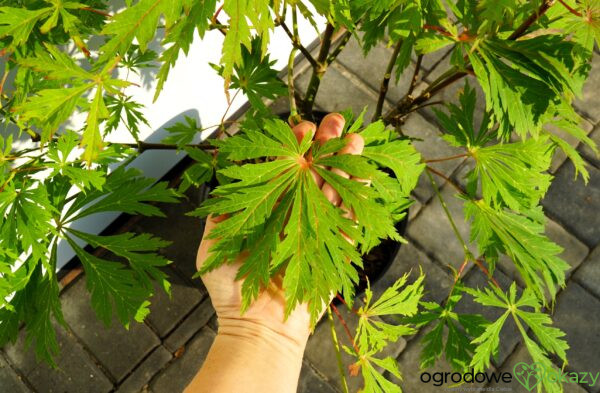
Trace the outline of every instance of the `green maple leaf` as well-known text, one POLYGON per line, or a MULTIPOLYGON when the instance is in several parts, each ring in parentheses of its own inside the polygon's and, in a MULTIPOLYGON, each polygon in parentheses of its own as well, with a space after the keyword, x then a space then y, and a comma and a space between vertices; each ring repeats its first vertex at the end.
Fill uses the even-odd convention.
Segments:
POLYGON ((543 125, 561 103, 570 102, 572 97, 579 94, 581 88, 580 77, 581 69, 587 61, 581 54, 576 43, 564 40, 559 36, 544 35, 520 41, 504 41, 489 39, 480 43, 476 51, 469 52, 468 56, 478 80, 485 93, 487 109, 493 111, 501 126, 500 133, 507 140, 514 126, 515 132, 523 138, 528 134, 537 136, 543 125))
POLYGON ((157 76, 157 86, 153 100, 156 101, 162 89, 171 69, 176 63, 180 53, 183 52, 186 56, 197 32, 202 39, 208 28, 216 7, 216 0, 204 0, 202 1, 194 1, 191 6, 187 16, 177 21, 167 33, 163 41, 163 45, 172 44, 162 52, 159 59, 162 63, 157 76))
POLYGON ((85 251, 71 238, 67 237, 69 243, 82 263, 86 274, 87 287, 91 295, 91 303, 99 319, 103 321, 106 326, 110 325, 113 315, 113 307, 120 322, 128 328, 131 319, 141 322, 148 313, 149 302, 147 300, 151 293, 147 288, 140 284, 133 270, 126 268, 123 264, 99 258, 85 251))
POLYGON ((113 36, 100 48, 101 56, 98 58, 100 63, 106 62, 118 54, 125 55, 135 40, 139 46, 140 51, 145 53, 148 43, 154 38, 159 21, 163 16, 167 32, 180 17, 183 11, 188 12, 193 1, 187 0, 141 0, 134 5, 126 8, 122 11, 112 17, 110 22, 102 29, 101 34, 113 36))
POLYGON ((8 37, 12 37, 12 41, 8 49, 11 51, 27 42, 32 31, 35 26, 40 20, 49 15, 52 11, 52 7, 43 8, 35 10, 29 10, 25 8, 4 7, 0 7, 0 38, 8 37))
POLYGON ((473 149, 471 153, 476 162, 475 175, 480 179, 483 198, 486 203, 497 208, 505 206, 517 211, 529 209, 538 205, 540 199, 544 196, 550 185, 552 176, 546 173, 550 165, 552 152, 547 143, 547 138, 541 137, 536 140, 531 139, 521 142, 494 145, 473 149))
POLYGON ((425 310, 410 318, 401 320, 412 323, 418 328, 433 324, 432 329, 425 334, 422 339, 423 346, 420 357, 420 368, 425 369, 433 366, 445 352, 445 359, 455 371, 466 371, 471 362, 475 348, 471 342, 473 338, 481 335, 489 323, 483 316, 475 314, 459 314, 454 311, 454 307, 462 299, 462 294, 457 290, 461 283, 457 283, 453 292, 444 306, 431 302, 420 302, 425 310))
POLYGON ((471 240, 476 241, 482 254, 496 256, 500 253, 504 253, 511 258, 526 284, 538 297, 545 304, 546 289, 553 298, 557 290, 557 286, 564 286, 565 280, 565 271, 569 269, 569 264, 557 256, 562 252, 562 248, 548 239, 543 233, 545 220, 541 208, 532 209, 524 213, 517 213, 506 210, 496 210, 487 205, 484 201, 466 201, 464 206, 466 218, 473 218, 471 233, 471 240))
MULTIPOLYGON (((262 42, 260 38, 256 37, 252 41, 250 50, 244 46, 241 47, 241 59, 238 64, 234 64, 234 72, 231 78, 231 82, 230 89, 241 89, 247 97, 254 108, 264 113, 267 109, 266 105, 263 103, 263 99, 274 99, 287 93, 287 88, 283 82, 278 78, 278 71, 272 68, 276 62, 270 60, 269 55, 263 55, 262 50, 262 42)), ((224 66, 214 66, 223 77, 225 69, 224 66)))
POLYGON ((150 126, 146 118, 140 109, 144 109, 143 105, 133 101, 132 97, 123 95, 118 95, 116 96, 106 96, 105 98, 106 108, 109 114, 105 127, 105 133, 107 134, 117 129, 117 128, 122 121, 130 133, 137 141, 139 139, 140 125, 150 126))
POLYGON ((7 183, 0 195, 0 212, 4 219, 0 225, 1 243, 3 248, 9 249, 19 253, 26 252, 30 249, 35 262, 41 260, 49 268, 47 255, 50 239, 48 235, 55 232, 51 219, 56 210, 49 201, 47 189, 40 183, 24 188, 24 180, 20 179, 16 181, 7 183))
POLYGON ((397 325, 389 324, 377 319, 371 318, 385 315, 412 316, 417 313, 419 303, 423 294, 424 289, 422 284, 424 276, 420 275, 418 279, 414 282, 404 288, 409 274, 405 274, 391 286, 372 304, 372 292, 369 286, 365 292, 365 305, 359 308, 358 313, 360 317, 356 337, 356 341, 363 347, 371 348, 378 351, 384 348, 388 342, 395 342, 401 336, 417 333, 413 327, 401 324, 397 325))
POLYGON ((500 308, 506 310, 496 321, 489 325, 481 335, 471 342, 477 345, 471 365, 476 372, 485 370, 490 364, 490 357, 497 353, 499 345, 499 334, 507 318, 512 316, 526 344, 528 350, 534 361, 550 366, 551 362, 547 357, 548 353, 556 354, 566 363, 566 352, 568 345, 562 338, 565 334, 557 328, 550 326, 552 322, 548 315, 540 311, 542 304, 533 291, 527 288, 523 292, 521 296, 517 301, 517 287, 513 281, 507 294, 497 287, 487 288, 483 290, 468 288, 463 289, 474 297, 474 301, 483 305, 500 308), (530 339, 522 323, 530 327, 542 348, 530 339), (534 312, 526 311, 521 308, 528 307, 534 308, 534 312))
POLYGON ((163 138, 162 142, 167 144, 171 143, 176 144, 179 148, 183 148, 186 145, 191 143, 194 138, 198 133, 200 129, 195 118, 185 115, 185 122, 178 122, 172 126, 165 128, 165 129, 169 134, 167 137, 163 138))
POLYGON ((89 188, 101 189, 105 181, 106 172, 96 169, 92 170, 83 168, 80 162, 71 162, 68 157, 74 149, 78 146, 80 138, 78 134, 72 131, 67 131, 56 140, 49 143, 48 148, 47 156, 52 162, 48 163, 48 167, 53 168, 52 177, 60 173, 70 179, 71 184, 75 185, 82 191, 89 188))
POLYGON ((122 212, 132 214, 140 214, 148 216, 165 216, 158 207, 152 205, 147 202, 176 202, 180 195, 177 191, 167 188, 167 184, 163 182, 155 184, 153 179, 143 177, 137 169, 120 167, 108 175, 102 190, 91 190, 86 193, 78 194, 73 203, 63 214, 61 220, 66 223, 94 214, 102 212, 122 212))
POLYGON ((259 0, 252 2, 245 0, 226 0, 223 5, 223 9, 229 17, 229 26, 223 43, 222 52, 221 63, 223 67, 222 75, 225 80, 225 86, 228 87, 234 70, 234 65, 240 66, 243 60, 242 49, 242 45, 251 51, 252 45, 251 38, 252 36, 249 23, 250 21, 253 30, 262 37, 261 53, 265 54, 269 39, 269 31, 274 28, 274 24, 269 7, 269 2, 265 0, 259 0))
POLYGON ((152 290, 152 280, 157 281, 166 292, 170 294, 170 285, 167 279, 167 275, 160 268, 165 266, 171 262, 156 252, 160 249, 168 246, 171 242, 154 237, 146 233, 138 235, 131 233, 125 233, 117 235, 105 236, 100 236, 86 233, 69 228, 66 230, 72 234, 85 241, 94 247, 101 247, 111 252, 116 255, 127 259, 132 269, 137 273, 136 277, 140 284, 148 290, 152 290))
POLYGON ((265 120, 263 130, 245 128, 241 133, 222 141, 215 141, 220 153, 235 161, 277 156, 277 160, 228 167, 218 172, 234 181, 215 189, 213 198, 208 200, 194 214, 199 216, 229 214, 229 218, 217 224, 210 236, 217 240, 199 274, 210 271, 226 261, 235 259, 241 251, 248 250, 249 257, 241 267, 238 277, 247 276, 242 291, 246 307, 272 276, 283 268, 285 272, 283 283, 286 295, 286 315, 300 302, 309 302, 313 323, 333 291, 343 292, 350 302, 354 284, 358 278, 354 265, 360 266, 362 262, 356 247, 367 251, 381 238, 390 237, 398 239, 390 209, 383 203, 384 199, 376 188, 342 177, 322 168, 327 167, 339 168, 359 178, 368 179, 385 176, 368 158, 358 155, 329 155, 345 145, 338 139, 330 140, 322 146, 313 146, 312 161, 308 162, 304 157, 311 147, 309 138, 298 142, 287 124, 279 120, 265 120), (339 192, 346 206, 354 211, 358 224, 345 217, 343 211, 329 202, 314 181, 309 168, 314 169, 339 192), (340 230, 356 241, 355 246, 340 236, 340 230))
POLYGON ((182 176, 182 181, 179 187, 179 192, 184 192, 191 186, 199 187, 212 179, 216 169, 219 168, 219 159, 207 153, 201 149, 186 147, 185 150, 188 154, 188 155, 196 162, 185 170, 182 176))
POLYGON ((83 157, 89 166, 98 156, 103 146, 100 123, 110 115, 105 103, 104 93, 115 94, 120 94, 119 89, 128 86, 129 82, 111 78, 111 72, 118 59, 114 60, 96 73, 91 73, 80 68, 71 57, 67 56, 51 46, 47 46, 48 53, 40 53, 33 57, 21 60, 22 65, 47 74, 51 78, 58 79, 65 83, 74 86, 40 90, 15 109, 18 114, 20 123, 31 121, 40 126, 43 130, 42 141, 48 141, 61 124, 69 118, 77 107, 82 107, 88 110, 86 122, 81 141, 81 145, 85 147, 83 157), (83 95, 95 88, 92 96, 91 103, 86 102, 83 95))

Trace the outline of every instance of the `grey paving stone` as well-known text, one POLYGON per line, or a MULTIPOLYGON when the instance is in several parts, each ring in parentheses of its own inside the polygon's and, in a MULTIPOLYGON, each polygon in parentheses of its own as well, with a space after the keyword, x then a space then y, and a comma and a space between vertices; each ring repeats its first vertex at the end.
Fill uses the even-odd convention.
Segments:
MULTIPOLYGON (((561 246, 565 250, 558 256, 567 262, 571 267, 566 273, 567 279, 571 274, 583 261, 589 253, 588 247, 568 232, 561 226, 553 220, 548 219, 545 232, 549 239, 561 246)), ((516 268, 514 263, 507 256, 503 256, 499 259, 498 268, 510 277, 516 280, 519 285, 525 286, 520 274, 516 268)))
POLYGON ((25 393, 31 391, 23 382, 20 377, 9 365, 0 353, 0 390, 4 392, 17 393, 25 393))
MULTIPOLYGON (((305 353, 305 359, 309 361, 327 380, 332 385, 341 391, 342 388, 340 380, 334 345, 331 338, 331 332, 329 323, 326 314, 317 326, 313 335, 309 338, 305 353)), ((406 341, 401 337, 396 343, 389 344, 383 351, 382 357, 389 356, 397 357, 406 345, 406 341)), ((356 330, 358 320, 357 316, 345 307, 338 308, 353 335, 356 330)), ((351 345, 350 340, 338 320, 334 314, 334 320, 338 339, 341 345, 351 345)), ((349 389, 353 392, 358 391, 363 385, 363 381, 361 376, 352 377, 346 374, 349 389)), ((356 361, 342 349, 342 358, 345 369, 356 361)), ((356 301, 355 307, 361 306, 356 301)))
POLYGON ((161 343, 147 325, 135 322, 130 323, 129 330, 125 329, 115 318, 110 328, 106 328, 96 315, 91 306, 90 296, 85 287, 85 276, 65 291, 61 297, 65 319, 79 338, 110 373, 117 382, 122 380, 151 350, 161 343))
MULTIPOLYGON (((416 113, 414 113, 408 117, 402 128, 403 133, 407 136, 419 139, 413 141, 413 145, 421 154, 423 159, 437 159, 462 153, 462 150, 451 146, 441 138, 441 134, 436 125, 429 122, 422 116, 416 113)), ((434 192, 426 174, 422 173, 414 192, 421 202, 427 202, 434 192)), ((462 160, 450 160, 437 163, 432 163, 431 166, 448 176, 457 168, 462 160)), ((434 174, 434 178, 440 187, 445 181, 434 174)))
MULTIPOLYGON (((600 158, 587 144, 581 143, 578 148, 582 155, 592 164, 598 168, 600 168, 600 158)), ((589 137, 596 143, 596 147, 600 149, 600 126, 590 133, 589 137)))
POLYGON ((586 187, 581 178, 574 179, 574 169, 572 163, 567 161, 557 172, 554 180, 543 202, 546 212, 562 224, 572 233, 589 246, 593 247, 600 242, 600 229, 598 212, 600 211, 600 170, 589 166, 590 179, 586 187))
MULTIPOLYGON (((348 43, 346 47, 339 55, 337 61, 352 71, 370 87, 374 90, 378 92, 387 68, 388 62, 392 55, 393 50, 382 45, 372 48, 366 57, 364 57, 362 49, 356 39, 352 38, 348 43)), ((410 83, 414 69, 412 63, 402 74, 400 80, 396 83, 395 70, 392 76, 386 98, 394 103, 400 100, 406 92, 410 83)))
MULTIPOLYGON (((571 282, 567 286, 566 290, 561 293, 558 299, 555 314, 553 318, 555 325, 566 333, 566 338, 570 347, 567 352, 567 357, 569 364, 567 368, 570 371, 583 372, 596 372, 600 371, 600 359, 597 354, 600 347, 600 330, 596 327, 600 326, 600 300, 593 296, 577 283, 571 282)), ((600 383, 588 390, 593 393, 600 392, 600 383)))
MULTIPOLYGON (((546 127, 547 130, 564 140, 570 145, 575 148, 579 142, 577 138, 570 134, 554 126, 551 125, 546 127)), ((563 150, 557 147, 553 156, 551 163, 550 172, 554 174, 562 164, 567 158, 567 157, 563 150)), ((579 126, 588 134, 592 131, 593 125, 588 121, 582 118, 582 122, 579 126)))
POLYGON ((45 363, 37 361, 32 348, 25 348, 25 332, 22 330, 16 343, 5 347, 6 354, 10 360, 26 378, 35 390, 46 393, 79 393, 83 391, 91 393, 105 393, 112 390, 113 384, 96 365, 72 335, 55 325, 60 352, 59 356, 55 359, 58 369, 53 369, 45 363))
POLYGON ((173 353, 183 346, 197 332, 208 323, 215 314, 215 312, 209 298, 207 297, 188 315, 166 339, 164 342, 165 347, 171 352, 173 353))
POLYGON ((408 272, 412 272, 409 282, 418 277, 419 271, 421 267, 426 277, 425 282, 425 293, 424 300, 440 302, 447 296, 453 281, 453 278, 439 266, 431 261, 426 255, 421 252, 411 243, 402 245, 396 257, 387 273, 371 287, 374 294, 374 298, 377 298, 398 279, 408 272))
MULTIPOLYGON (((526 391, 514 376, 514 369, 515 365, 521 362, 528 364, 532 364, 532 359, 523 343, 521 343, 506 361, 500 370, 503 373, 511 373, 512 377, 512 381, 510 383, 498 382, 494 382, 486 385, 494 391, 502 391, 498 389, 507 389, 509 388, 517 392, 526 391)), ((563 393, 586 393, 587 391, 580 385, 570 383, 563 384, 563 393)), ((556 370, 558 370, 557 366, 556 370)))
POLYGON ((209 321, 208 320, 207 326, 213 330, 213 331, 218 332, 218 319, 216 314, 217 313, 213 314, 209 321))
POLYGON ((161 338, 166 336, 200 301, 206 295, 205 291, 201 291, 184 280, 175 272, 169 269, 169 280, 171 284, 171 297, 158 287, 156 289, 155 294, 151 300, 150 313, 146 319, 158 333, 161 338))
MULTIPOLYGON (((445 384, 441 386, 434 386, 433 382, 425 383, 421 381, 421 374, 425 372, 432 374, 438 372, 451 372, 453 371, 443 357, 432 367, 425 370, 421 370, 420 365, 420 357, 422 346, 420 342, 424 331, 422 331, 415 340, 411 340, 407 347, 402 353, 398 359, 399 363, 399 367, 402 374, 402 380, 398 382, 404 392, 435 393, 448 389, 452 384, 445 384)), ((484 383, 476 383, 472 385, 468 384, 469 388, 473 387, 478 388, 482 387, 484 383)), ((496 371, 492 366, 489 372, 496 371)), ((393 376, 392 380, 397 381, 393 376)))
MULTIPOLYGON (((161 251, 166 257, 173 261, 173 266, 180 271, 185 278, 191 281, 191 277, 196 273, 196 254, 202 236, 204 225, 201 219, 194 217, 184 215, 196 208, 191 202, 185 200, 179 203, 165 204, 159 205, 166 217, 144 217, 137 223, 134 229, 138 232, 147 232, 155 235, 172 242, 172 244, 161 251)), ((200 279, 194 279, 192 282, 200 288, 203 287, 200 279)))
MULTIPOLYGON (((493 363, 497 366, 503 364, 506 359, 513 351, 521 339, 521 337, 513 319, 508 318, 505 323, 500 333, 500 341, 498 359, 493 359, 493 363)), ((492 322, 496 320, 503 314, 503 310, 493 307, 485 307, 473 301, 471 296, 465 295, 455 307, 456 312, 466 314, 480 314, 492 322)), ((464 281, 465 285, 471 288, 477 288, 482 289, 489 286, 486 276, 476 267, 470 270, 464 281)), ((504 291, 507 291, 513 280, 497 269, 493 275, 496 280, 504 291)), ((517 292, 519 297, 521 293, 520 287, 517 292)))
POLYGON ((575 107, 587 116, 596 124, 600 119, 600 95, 598 95, 598 87, 600 84, 600 55, 594 53, 592 61, 592 67, 589 74, 589 78, 583 88, 582 97, 574 102, 575 107))
POLYGON ((580 284, 600 298, 600 245, 597 246, 583 263, 581 267, 575 273, 574 277, 580 284))
POLYGON ((196 374, 201 367, 215 337, 215 333, 210 328, 202 328, 196 335, 179 358, 175 359, 162 373, 158 375, 151 385, 151 390, 155 393, 163 393, 182 392, 196 374))
MULTIPOLYGON (((327 112, 340 111, 351 108, 355 114, 360 113, 366 105, 368 108, 364 120, 370 120, 374 112, 376 104, 376 99, 375 92, 368 93, 343 75, 337 67, 329 67, 322 79, 318 93, 315 101, 316 105, 320 107, 327 112)), ((296 83, 297 86, 304 95, 310 79, 309 70, 297 76, 296 83)))
MULTIPOLYGON (((451 265, 456 269, 460 267, 464 259, 464 251, 462 245, 456 237, 440 203, 436 195, 434 196, 430 203, 424 207, 420 213, 408 227, 408 237, 419 244, 422 249, 429 254, 433 255, 436 260, 444 266, 451 265)), ((455 197, 456 192, 451 186, 446 186, 441 190, 441 194, 463 239, 468 242, 469 236, 469 229, 470 225, 464 220, 464 216, 462 208, 463 202, 455 197)), ((472 244, 469 247, 472 253, 477 254, 476 245, 472 244)))
POLYGON ((330 385, 316 372, 312 368, 307 362, 303 362, 301 373, 299 379, 297 393, 336 393, 335 389, 330 385))
POLYGON ((163 346, 159 346, 134 370, 132 374, 127 377, 117 390, 118 393, 131 393, 140 392, 146 386, 153 376, 157 374, 172 358, 172 355, 163 346))

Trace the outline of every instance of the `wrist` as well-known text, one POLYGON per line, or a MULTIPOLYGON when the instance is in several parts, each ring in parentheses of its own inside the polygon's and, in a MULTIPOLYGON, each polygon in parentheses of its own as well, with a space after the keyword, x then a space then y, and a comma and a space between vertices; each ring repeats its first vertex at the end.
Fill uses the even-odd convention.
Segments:
POLYGON ((248 344, 255 347, 259 347, 264 350, 280 353, 284 352, 292 356, 302 358, 310 332, 308 328, 289 326, 284 323, 277 326, 258 320, 240 317, 218 317, 218 329, 217 336, 226 338, 238 341, 241 345, 248 344))

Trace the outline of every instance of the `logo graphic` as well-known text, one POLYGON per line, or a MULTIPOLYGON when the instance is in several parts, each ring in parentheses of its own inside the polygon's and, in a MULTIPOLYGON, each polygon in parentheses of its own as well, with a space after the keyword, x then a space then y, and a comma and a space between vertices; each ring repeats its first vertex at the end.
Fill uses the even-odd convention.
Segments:
POLYGON ((531 392, 536 385, 541 381, 544 371, 544 367, 541 363, 536 363, 528 364, 523 362, 519 362, 514 366, 513 371, 515 377, 519 383, 531 392))

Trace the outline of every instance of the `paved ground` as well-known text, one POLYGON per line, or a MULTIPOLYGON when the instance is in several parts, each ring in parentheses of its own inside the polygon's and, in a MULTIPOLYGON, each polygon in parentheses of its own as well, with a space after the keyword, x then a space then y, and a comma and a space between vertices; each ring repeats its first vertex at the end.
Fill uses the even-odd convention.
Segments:
MULTIPOLYGON (((119 327, 106 330, 94 316, 85 287, 85 276, 79 277, 63 290, 62 303, 69 330, 60 332, 61 355, 58 360, 59 370, 51 370, 43 364, 37 364, 31 352, 23 349, 23 340, 0 351, 0 392, 124 392, 151 391, 157 393, 180 392, 201 365, 217 329, 214 313, 206 293, 199 280, 191 281, 202 223, 183 214, 198 204, 201 198, 197 192, 185 203, 164 206, 168 219, 141 219, 134 229, 154 233, 175 243, 161 251, 175 262, 168 270, 173 282, 173 298, 169 299, 159 292, 153 303, 152 312, 145 323, 132 325, 129 331, 119 327)), ((550 221, 547 231, 549 237, 565 248, 562 257, 572 265, 567 288, 559 293, 554 312, 555 323, 567 333, 570 346, 568 370, 600 372, 600 161, 588 149, 577 146, 589 163, 590 181, 586 188, 581 180, 574 181, 573 166, 562 156, 556 157, 552 167, 556 178, 543 204, 550 221)), ((429 299, 440 301, 446 296, 452 279, 447 265, 457 266, 462 259, 462 253, 439 204, 426 183, 420 183, 415 192, 417 203, 411 208, 408 232, 409 245, 403 246, 389 273, 376 289, 380 290, 409 269, 421 265, 428 276, 427 285, 429 299)), ((356 43, 352 42, 325 76, 317 100, 317 106, 329 112, 351 107, 357 112, 367 105, 374 108, 377 86, 391 52, 383 47, 378 48, 364 61, 356 43)), ((308 343, 299 392, 341 392, 327 325, 320 325, 308 343)), ((402 339, 388 349, 398 359, 405 378, 401 383, 405 392, 437 392, 441 389, 419 382, 419 342, 422 332, 407 340, 402 339)), ((430 110, 411 115, 404 128, 406 134, 428 140, 416 145, 426 158, 450 156, 455 151, 441 140, 430 110)), ((592 75, 581 100, 575 105, 586 119, 584 127, 600 145, 600 97, 595 89, 600 87, 600 55, 595 55, 592 75)), ((494 365, 495 369, 509 371, 519 361, 530 361, 514 326, 508 324, 502 333, 500 354, 494 365)), ((459 161, 448 161, 436 166, 439 170, 459 181, 468 168, 459 161)), ((444 69, 448 59, 439 57, 424 62, 429 82, 444 69)), ((507 285, 515 275, 509 264, 503 262, 495 276, 501 284, 507 285)), ((451 187, 443 187, 450 210, 460 217, 461 202, 454 197, 451 187)), ((565 392, 600 393, 600 380, 594 387, 566 385, 565 392)), ((390 102, 401 97, 408 81, 404 78, 389 94, 390 102)), ((483 284, 481 272, 471 269, 465 279, 471 285, 483 284)), ((461 83, 445 91, 445 98, 453 99, 461 83)), ((308 77, 304 70, 297 78, 298 86, 305 87, 308 77)), ((460 306, 462 311, 478 311, 474 304, 466 302, 460 306)), ((360 386, 359 378, 350 378, 351 391, 357 391, 360 386)), ((490 386, 525 391, 519 384, 490 386)), ((459 230, 466 236, 469 225, 458 219, 459 230)), ((443 371, 449 369, 441 364, 436 370, 443 371)), ((357 323, 349 316, 350 324, 357 323)))

